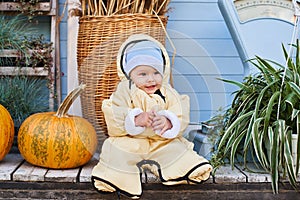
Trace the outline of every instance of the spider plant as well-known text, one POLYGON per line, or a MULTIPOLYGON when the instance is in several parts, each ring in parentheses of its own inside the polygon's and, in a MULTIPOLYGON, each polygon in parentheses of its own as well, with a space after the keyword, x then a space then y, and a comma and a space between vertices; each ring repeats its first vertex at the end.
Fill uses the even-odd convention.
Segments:
POLYGON ((249 155, 256 164, 271 175, 271 183, 274 194, 279 192, 278 184, 282 178, 288 177, 290 183, 296 190, 297 186, 296 178, 299 171, 300 145, 300 137, 297 138, 296 156, 295 162, 292 157, 292 149, 291 142, 292 134, 299 135, 300 115, 300 51, 299 40, 293 46, 296 54, 293 59, 290 58, 284 46, 282 46, 283 51, 286 61, 286 66, 281 65, 273 61, 264 59, 258 56, 249 61, 258 69, 258 73, 245 78, 243 82, 239 82, 228 80, 222 80, 228 83, 238 86, 240 88, 235 93, 234 99, 230 108, 230 115, 225 124, 225 131, 221 136, 218 146, 218 157, 223 159, 228 158, 233 168, 241 154, 246 168, 249 160, 249 155))

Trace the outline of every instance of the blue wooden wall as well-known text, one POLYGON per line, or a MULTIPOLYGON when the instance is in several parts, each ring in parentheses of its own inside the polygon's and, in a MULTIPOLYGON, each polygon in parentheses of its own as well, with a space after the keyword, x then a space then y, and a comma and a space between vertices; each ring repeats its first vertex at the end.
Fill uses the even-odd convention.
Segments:
MULTIPOLYGON (((218 78, 236 80, 242 80, 244 76, 244 69, 235 46, 217 5, 217 0, 173 0, 170 4, 169 20, 167 27, 168 32, 176 48, 176 57, 174 65, 174 86, 180 93, 184 93, 189 95, 191 99, 191 122, 205 121, 215 114, 215 111, 221 107, 225 107, 231 104, 233 96, 230 94, 238 88, 218 80, 218 78)), ((168 42, 167 47, 172 55, 172 48, 168 42)))
MULTIPOLYGON (((236 80, 242 80, 244 76, 244 69, 238 54, 217 4, 217 0, 173 0, 170 4, 169 18, 167 28, 167 30, 172 42, 176 48, 176 56, 173 70, 174 86, 180 93, 189 95, 191 99, 191 122, 196 122, 208 120, 213 115, 217 109, 230 105, 233 97, 231 94, 236 88, 229 84, 225 84, 216 78, 236 80)), ((67 20, 66 15, 60 25, 61 54, 62 88, 63 99, 67 93, 67 20)), ((171 57, 173 52, 170 42, 167 42, 167 48, 171 57)), ((62 12, 65 0, 59 0, 60 4, 60 13, 62 12)))

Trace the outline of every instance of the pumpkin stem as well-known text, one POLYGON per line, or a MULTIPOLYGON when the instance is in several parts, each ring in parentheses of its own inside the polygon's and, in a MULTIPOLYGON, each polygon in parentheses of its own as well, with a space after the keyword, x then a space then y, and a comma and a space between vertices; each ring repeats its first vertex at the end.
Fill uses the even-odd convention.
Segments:
POLYGON ((60 117, 64 117, 67 113, 70 107, 75 100, 80 94, 84 89, 87 86, 84 84, 80 84, 78 87, 71 91, 60 105, 55 115, 56 116, 60 118, 60 117))

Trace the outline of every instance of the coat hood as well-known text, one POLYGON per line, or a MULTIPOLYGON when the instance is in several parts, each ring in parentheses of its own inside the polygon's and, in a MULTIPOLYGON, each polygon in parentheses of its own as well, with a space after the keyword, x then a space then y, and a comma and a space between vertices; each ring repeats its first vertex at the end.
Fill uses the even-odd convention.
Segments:
POLYGON ((124 62, 124 55, 132 44, 138 43, 142 41, 145 41, 153 43, 154 45, 159 47, 162 53, 163 61, 164 59, 163 74, 163 81, 164 83, 168 83, 170 78, 170 59, 166 50, 163 44, 162 44, 151 36, 144 34, 136 34, 132 35, 123 43, 119 49, 117 57, 117 69, 118 75, 121 81, 128 80, 130 80, 128 76, 125 72, 123 64, 124 62))

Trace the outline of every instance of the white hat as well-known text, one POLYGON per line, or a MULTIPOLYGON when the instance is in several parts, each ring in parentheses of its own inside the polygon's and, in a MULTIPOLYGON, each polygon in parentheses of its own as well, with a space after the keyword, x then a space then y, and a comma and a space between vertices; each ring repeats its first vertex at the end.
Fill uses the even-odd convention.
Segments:
POLYGON ((163 76, 164 67, 164 63, 161 50, 154 42, 148 41, 139 41, 141 42, 134 43, 128 46, 123 56, 123 69, 126 74, 129 75, 132 70, 136 67, 140 65, 145 65, 153 67, 155 69, 163 76))

